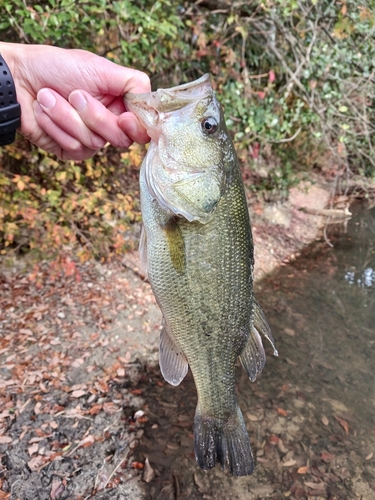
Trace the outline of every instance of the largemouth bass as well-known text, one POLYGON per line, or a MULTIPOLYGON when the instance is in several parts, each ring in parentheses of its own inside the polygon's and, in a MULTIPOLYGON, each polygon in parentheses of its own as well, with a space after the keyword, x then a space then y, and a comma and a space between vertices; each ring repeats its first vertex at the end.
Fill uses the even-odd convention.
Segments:
POLYGON ((253 244, 249 217, 243 183, 234 147, 226 127, 221 107, 211 87, 208 74, 194 82, 145 94, 125 95, 125 104, 141 121, 147 129, 151 142, 140 171, 140 184, 143 225, 140 247, 141 257, 154 293, 163 314, 163 327, 160 338, 159 363, 164 378, 173 385, 179 385, 190 367, 196 384, 198 401, 195 417, 194 442, 196 460, 203 469, 210 469, 219 463, 237 477, 253 473, 254 463, 249 437, 237 401, 235 387, 235 368, 238 357, 253 382, 266 363, 260 332, 270 341, 277 355, 271 332, 262 311, 253 296, 253 244))

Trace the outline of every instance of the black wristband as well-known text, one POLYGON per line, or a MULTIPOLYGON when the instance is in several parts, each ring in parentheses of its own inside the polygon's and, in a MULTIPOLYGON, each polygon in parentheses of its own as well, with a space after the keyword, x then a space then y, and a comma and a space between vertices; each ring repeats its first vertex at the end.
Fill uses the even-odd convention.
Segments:
POLYGON ((16 129, 21 125, 20 115, 21 117, 21 109, 19 103, 17 103, 16 91, 15 86, 10 70, 0 53, 0 147, 10 144, 15 140, 16 129))

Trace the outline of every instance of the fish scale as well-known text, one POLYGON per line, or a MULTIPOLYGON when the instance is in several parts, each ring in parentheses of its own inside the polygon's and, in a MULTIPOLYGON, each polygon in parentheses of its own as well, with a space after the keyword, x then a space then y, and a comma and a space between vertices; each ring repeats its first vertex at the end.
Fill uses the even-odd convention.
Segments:
POLYGON ((253 296, 253 245, 250 222, 242 178, 232 142, 226 127, 222 112, 206 76, 197 81, 178 87, 139 96, 126 96, 125 103, 147 127, 153 140, 141 168, 140 179, 141 203, 144 229, 141 253, 155 297, 163 313, 163 327, 160 343, 160 366, 165 379, 173 385, 180 384, 190 366, 197 387, 198 401, 195 418, 194 443, 197 462, 204 469, 210 469, 218 462, 236 476, 252 474, 254 466, 250 443, 243 417, 238 406, 235 389, 235 366, 239 357, 252 381, 263 368, 265 357, 258 329, 274 344, 272 335, 261 311, 253 296))

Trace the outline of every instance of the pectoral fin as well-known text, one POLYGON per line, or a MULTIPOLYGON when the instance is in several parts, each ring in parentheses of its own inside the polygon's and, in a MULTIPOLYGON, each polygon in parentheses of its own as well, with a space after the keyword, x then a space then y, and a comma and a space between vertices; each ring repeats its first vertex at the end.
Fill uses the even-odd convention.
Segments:
POLYGON ((140 259, 142 267, 145 272, 147 278, 148 267, 147 252, 147 238, 146 231, 143 225, 142 225, 140 241, 139 245, 139 249, 140 259))
POLYGON ((186 265, 185 252, 185 247, 182 234, 180 229, 177 223, 174 218, 170 218, 168 222, 162 226, 167 238, 168 246, 172 263, 174 268, 178 272, 176 273, 182 274, 185 270, 186 265))
POLYGON ((186 375, 188 370, 188 363, 185 355, 177 346, 171 334, 168 333, 166 326, 164 326, 160 336, 159 357, 159 361, 161 372, 165 380, 174 386, 179 385, 186 375))

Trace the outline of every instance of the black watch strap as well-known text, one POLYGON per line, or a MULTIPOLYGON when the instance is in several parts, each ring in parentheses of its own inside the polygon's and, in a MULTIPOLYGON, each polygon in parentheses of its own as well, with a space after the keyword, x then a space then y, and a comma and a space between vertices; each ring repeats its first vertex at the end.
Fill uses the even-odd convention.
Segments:
POLYGON ((16 130, 21 124, 20 115, 21 117, 21 109, 19 103, 17 103, 17 99, 15 85, 10 70, 0 53, 0 147, 10 144, 15 141, 16 130))

